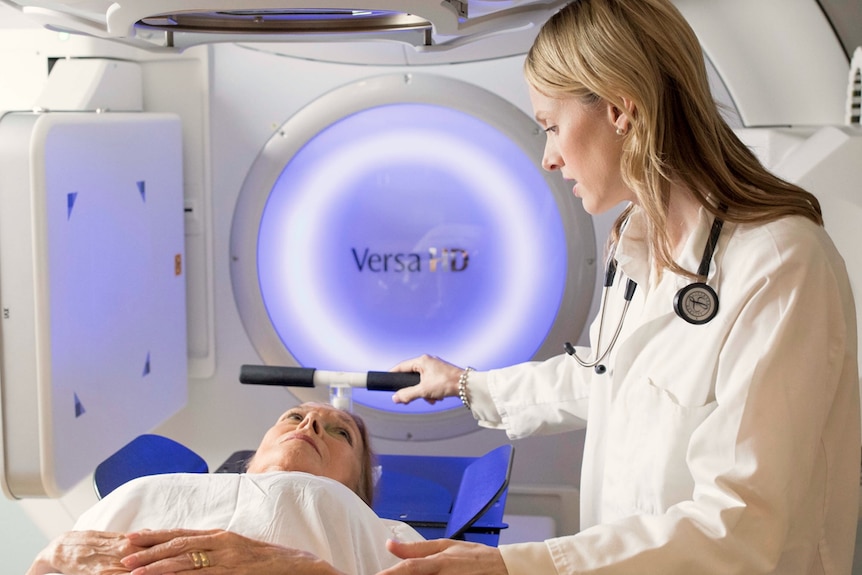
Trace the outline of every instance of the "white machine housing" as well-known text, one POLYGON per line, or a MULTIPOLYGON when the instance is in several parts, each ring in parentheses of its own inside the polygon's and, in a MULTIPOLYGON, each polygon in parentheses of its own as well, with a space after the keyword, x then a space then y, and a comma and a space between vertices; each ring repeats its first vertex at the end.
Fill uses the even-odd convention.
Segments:
POLYGON ((0 464, 3 491, 10 497, 58 497, 93 472, 94 466, 134 437, 149 430, 185 405, 187 380, 181 143, 179 118, 168 114, 63 112, 57 113, 9 113, 0 118, 0 385, 3 434, 0 464))

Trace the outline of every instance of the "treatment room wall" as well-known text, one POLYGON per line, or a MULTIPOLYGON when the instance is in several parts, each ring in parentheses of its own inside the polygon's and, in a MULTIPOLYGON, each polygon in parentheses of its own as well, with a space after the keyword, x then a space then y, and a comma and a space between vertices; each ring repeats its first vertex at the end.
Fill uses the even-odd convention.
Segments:
MULTIPOLYGON (((212 259, 214 316, 216 364, 212 375, 190 379, 189 406, 162 427, 161 432, 183 440, 216 465, 234 450, 252 448, 264 430, 288 406, 298 401, 284 389, 239 385, 238 377, 241 364, 261 362, 240 321, 231 286, 229 254, 230 230, 235 204, 245 176, 257 155, 277 128, 304 106, 326 92, 362 78, 398 72, 438 74, 468 81, 502 96, 532 116, 525 85, 521 76, 522 56, 467 64, 402 68, 335 64, 290 57, 239 45, 215 45, 209 48, 209 86, 212 206, 212 259)), ((558 436, 522 440, 515 443, 516 449, 513 484, 577 486, 583 434, 577 432, 558 436)), ((464 437, 445 440, 406 442, 377 439, 374 445, 378 452, 476 456, 508 440, 503 433, 477 429, 464 437)), ((597 245, 601 246, 608 227, 603 220, 596 222, 597 245)), ((573 328, 572 339, 577 339, 582 330, 573 328)), ((369 366, 368 369, 384 369, 389 366, 369 366)))

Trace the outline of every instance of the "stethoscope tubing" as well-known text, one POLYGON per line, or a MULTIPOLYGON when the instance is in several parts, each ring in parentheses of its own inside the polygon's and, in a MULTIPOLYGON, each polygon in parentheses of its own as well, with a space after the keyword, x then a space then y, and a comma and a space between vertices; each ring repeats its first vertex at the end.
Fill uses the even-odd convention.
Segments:
MULTIPOLYGON (((629 306, 636 290, 637 284, 634 280, 628 278, 624 298, 624 306, 622 310, 621 315, 611 340, 607 348, 592 362, 582 360, 577 356, 576 351, 569 341, 564 344, 565 349, 582 367, 589 368, 597 368, 597 372, 603 373, 604 369, 599 370, 598 368, 614 347, 620 335, 629 306)), ((607 299, 610 286, 606 285, 604 289, 601 315, 600 313, 599 333, 597 338, 596 347, 599 351, 601 348, 601 343, 607 299)))
MULTIPOLYGON (((606 265, 599 328, 596 344, 597 356, 594 361, 586 361, 579 358, 573 345, 569 342, 564 342, 564 349, 570 355, 584 368, 595 368, 596 373, 601 374, 605 373, 606 369, 602 363, 610 354, 620 336, 627 312, 637 287, 637 283, 628 277, 624 297, 624 305, 618 322, 609 345, 602 352, 601 343, 605 320, 606 305, 609 292, 613 284, 616 273, 617 263, 612 249, 606 265)), ((723 219, 716 217, 713 222, 708 240, 704 250, 698 270, 698 275, 705 281, 723 225, 723 219)), ((695 322, 681 315, 677 309, 678 315, 691 323, 695 322)), ((711 320, 713 315, 701 321, 705 323, 711 320)), ((703 284, 706 289, 712 290, 703 284)))

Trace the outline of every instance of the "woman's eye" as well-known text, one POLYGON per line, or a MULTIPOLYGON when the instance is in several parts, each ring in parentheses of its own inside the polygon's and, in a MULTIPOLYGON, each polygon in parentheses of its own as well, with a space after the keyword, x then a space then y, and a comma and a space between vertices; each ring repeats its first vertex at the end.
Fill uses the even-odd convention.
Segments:
POLYGON ((557 134, 557 126, 551 126, 547 128, 544 131, 546 134, 551 133, 557 134))
POLYGON ((282 417, 282 421, 302 421, 303 418, 301 414, 297 413, 287 413, 282 417))
POLYGON ((338 436, 343 438, 351 445, 353 444, 353 440, 351 434, 346 428, 338 427, 333 429, 332 433, 338 436))

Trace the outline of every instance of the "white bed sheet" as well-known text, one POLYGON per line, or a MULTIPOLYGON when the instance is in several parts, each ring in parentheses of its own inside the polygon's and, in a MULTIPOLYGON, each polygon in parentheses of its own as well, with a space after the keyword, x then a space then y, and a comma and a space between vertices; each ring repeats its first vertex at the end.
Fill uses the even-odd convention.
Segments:
POLYGON ((357 575, 373 574, 399 561, 385 549, 385 541, 390 538, 406 541, 423 540, 422 536, 406 523, 379 518, 355 493, 334 480, 299 472, 276 472, 261 474, 174 474, 143 477, 122 485, 81 516, 74 527, 79 530, 87 529, 126 532, 147 528, 225 529, 255 539, 309 551, 328 561, 344 572, 357 575))

